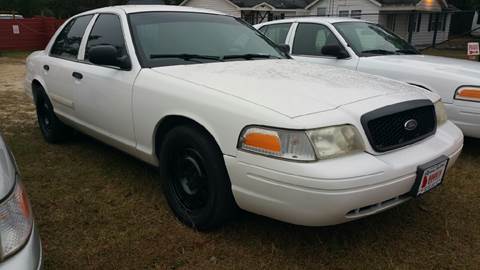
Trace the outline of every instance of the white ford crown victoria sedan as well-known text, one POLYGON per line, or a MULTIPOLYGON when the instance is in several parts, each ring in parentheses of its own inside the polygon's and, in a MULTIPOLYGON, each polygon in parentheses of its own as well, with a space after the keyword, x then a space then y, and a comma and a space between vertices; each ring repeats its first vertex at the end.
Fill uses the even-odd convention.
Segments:
POLYGON ((71 126, 160 168, 166 198, 175 215, 186 224, 201 230, 214 228, 230 218, 238 206, 242 209, 291 223, 315 226, 342 223, 379 212, 427 192, 441 183, 446 169, 455 162, 463 146, 463 133, 447 119, 439 96, 404 83, 333 67, 304 63, 292 60, 269 40, 239 19, 212 11, 182 7, 150 6, 109 7, 80 14, 67 21, 44 51, 34 52, 27 60, 26 92, 34 97, 41 131, 47 142, 58 142, 68 137, 71 126))
POLYGON ((254 26, 278 44, 288 44, 291 48, 291 56, 298 60, 333 65, 391 78, 409 83, 439 94, 445 104, 447 114, 452 121, 460 127, 466 136, 480 138, 480 63, 469 61, 441 57, 422 55, 413 47, 399 37, 378 25, 359 20, 347 18, 321 17, 305 17, 280 20, 254 26))

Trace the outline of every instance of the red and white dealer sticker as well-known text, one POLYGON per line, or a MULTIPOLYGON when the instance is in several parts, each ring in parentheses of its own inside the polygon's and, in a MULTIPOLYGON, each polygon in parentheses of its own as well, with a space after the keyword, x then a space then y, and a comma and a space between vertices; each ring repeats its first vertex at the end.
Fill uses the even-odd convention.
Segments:
POLYGON ((478 42, 470 42, 466 45, 468 46, 467 55, 470 56, 475 56, 480 55, 480 47, 478 42))
POLYGON ((424 193, 425 193, 441 184, 443 180, 446 169, 448 163, 448 159, 444 159, 443 161, 427 168, 423 169, 419 168, 419 173, 422 173, 420 177, 422 178, 418 177, 417 181, 419 181, 418 190, 417 188, 416 197, 424 193))

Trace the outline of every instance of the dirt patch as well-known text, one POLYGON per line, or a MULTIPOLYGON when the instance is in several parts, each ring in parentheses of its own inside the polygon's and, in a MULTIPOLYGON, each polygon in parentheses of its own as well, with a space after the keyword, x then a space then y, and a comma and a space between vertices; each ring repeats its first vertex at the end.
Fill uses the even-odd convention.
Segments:
POLYGON ((0 57, 0 91, 12 91, 23 92, 23 84, 25 76, 25 64, 24 60, 0 57))
POLYGON ((21 84, 23 68, 21 64, 0 61, 0 129, 15 155, 34 211, 44 250, 44 269, 296 269, 477 269, 480 264, 480 170, 480 140, 467 140, 462 155, 442 186, 418 200, 413 200, 381 214, 343 225, 319 228, 300 227, 249 214, 244 214, 220 230, 209 233, 199 233, 183 226, 173 217, 162 194, 156 169, 110 147, 84 136, 77 135, 64 144, 50 145, 44 142, 38 128, 31 100, 23 94, 21 84))
POLYGON ((24 60, 8 58, 0 58, 0 121, 5 128, 5 136, 10 135, 10 127, 25 127, 25 125, 32 126, 35 122, 35 113, 33 104, 24 93, 25 64, 24 60))

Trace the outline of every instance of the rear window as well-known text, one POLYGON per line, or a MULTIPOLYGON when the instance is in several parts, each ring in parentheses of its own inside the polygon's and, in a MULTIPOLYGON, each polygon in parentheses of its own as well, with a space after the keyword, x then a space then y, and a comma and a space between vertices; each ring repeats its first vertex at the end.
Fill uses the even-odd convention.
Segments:
POLYGON ((94 15, 89 15, 87 16, 83 16, 72 19, 62 30, 56 39, 52 47, 50 55, 68 59, 77 59, 78 54, 82 38, 83 38, 86 28, 94 15))

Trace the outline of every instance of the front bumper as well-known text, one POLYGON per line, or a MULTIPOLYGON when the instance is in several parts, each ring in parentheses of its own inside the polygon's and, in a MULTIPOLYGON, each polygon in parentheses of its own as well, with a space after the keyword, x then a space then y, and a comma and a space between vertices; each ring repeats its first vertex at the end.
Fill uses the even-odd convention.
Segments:
POLYGON ((38 270, 42 268, 42 248, 40 238, 36 227, 34 223, 32 230, 32 232, 28 241, 24 247, 12 256, 7 258, 2 262, 0 264, 0 270, 11 270, 15 269, 30 270, 38 270))
POLYGON ((380 155, 375 155, 364 153, 311 163, 304 163, 292 162, 274 159, 239 151, 237 157, 225 156, 225 160, 232 185, 232 190, 236 201, 239 207, 248 211, 290 223, 311 226, 320 226, 338 224, 380 212, 399 204, 409 199, 406 195, 413 186, 416 176, 417 167, 444 155, 450 158, 449 167, 453 165, 458 157, 463 146, 463 134, 452 122, 448 122, 438 128, 435 135, 410 146, 380 155))
POLYGON ((463 132, 466 137, 480 138, 480 103, 477 102, 459 101, 456 100, 454 104, 445 104, 445 106, 449 119, 457 125, 463 132))

